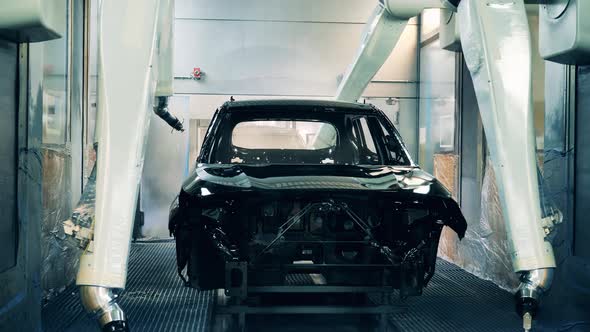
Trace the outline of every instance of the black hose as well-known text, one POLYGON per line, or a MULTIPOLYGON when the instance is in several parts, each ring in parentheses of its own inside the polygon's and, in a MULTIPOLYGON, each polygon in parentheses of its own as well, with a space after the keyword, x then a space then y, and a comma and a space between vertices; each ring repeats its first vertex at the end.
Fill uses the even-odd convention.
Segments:
POLYGON ((182 122, 175 116, 171 114, 168 110, 168 97, 157 97, 158 102, 154 109, 155 114, 157 115, 175 130, 183 132, 184 130, 182 122))

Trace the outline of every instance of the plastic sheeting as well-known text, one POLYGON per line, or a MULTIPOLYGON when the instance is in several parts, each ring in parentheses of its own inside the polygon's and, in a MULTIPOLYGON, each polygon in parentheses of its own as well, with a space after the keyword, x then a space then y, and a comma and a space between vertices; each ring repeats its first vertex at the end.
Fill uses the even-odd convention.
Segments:
MULTIPOLYGON (((488 161, 485 170, 481 195, 481 214, 479 220, 468 220, 468 228, 464 239, 460 241, 454 232, 446 227, 443 232, 439 246, 439 256, 460 266, 469 272, 481 278, 492 281, 504 289, 514 291, 518 285, 518 277, 513 271, 509 251, 509 244, 496 184, 493 169, 488 161)), ((438 165, 435 173, 442 166, 438 165)))
POLYGON ((67 220, 63 223, 65 233, 73 237, 79 241, 78 246, 85 249, 93 237, 93 221, 95 216, 96 198, 96 162, 87 181, 80 199, 72 214, 72 218, 67 220))
POLYGON ((63 221, 69 218, 72 210, 71 201, 70 156, 64 148, 52 149, 44 148, 42 152, 43 162, 43 216, 41 234, 42 259, 41 280, 44 298, 48 299, 60 292, 74 281, 76 274, 81 251, 74 240, 66 235, 62 225, 63 221))
MULTIPOLYGON (((481 194, 481 214, 479 220, 468 220, 468 229, 465 237, 461 242, 452 230, 444 228, 439 247, 439 256, 451 261, 477 276, 492 281, 499 286, 514 293, 519 282, 517 274, 513 272, 510 256, 510 249, 504 222, 493 170, 489 161, 486 165, 481 194)), ((535 331, 543 332, 556 331, 586 332, 590 330, 590 260, 572 255, 571 219, 566 214, 562 225, 558 226, 550 238, 556 252, 557 266, 553 288, 544 298, 535 326, 535 331)), ((573 151, 562 151, 548 150, 545 156, 544 171, 545 181, 540 182, 540 189, 544 214, 548 214, 558 208, 565 211, 572 192, 565 179, 568 159, 573 157, 573 151)), ((435 174, 449 173, 449 163, 438 163, 435 174)))
MULTIPOLYGON (((459 242, 457 236, 450 230, 444 229, 439 247, 439 255, 455 263, 481 278, 492 281, 501 287, 510 291, 515 291, 519 284, 518 275, 514 273, 510 254, 511 250, 507 235, 503 212, 499 198, 494 172, 489 158, 486 164, 481 191, 481 207, 479 220, 468 220, 468 227, 465 238, 459 242)), ((456 197, 457 190, 455 181, 459 156, 447 154, 443 155, 437 154, 434 159, 434 174, 456 197)), ((539 183, 542 217, 547 217, 559 213, 550 195, 546 194, 547 190, 541 173, 539 170, 539 183)), ((549 237, 554 238, 556 231, 549 237)))

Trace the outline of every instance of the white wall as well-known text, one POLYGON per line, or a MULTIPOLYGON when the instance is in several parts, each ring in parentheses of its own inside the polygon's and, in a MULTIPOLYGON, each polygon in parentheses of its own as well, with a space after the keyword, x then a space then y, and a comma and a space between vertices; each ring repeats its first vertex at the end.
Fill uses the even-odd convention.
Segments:
MULTIPOLYGON (((176 11, 175 77, 187 77, 194 67, 200 67, 205 74, 204 80, 198 81, 176 79, 174 91, 178 94, 230 95, 261 95, 330 97, 335 94, 341 75, 352 60, 359 44, 364 25, 378 0, 248 0, 177 0, 176 11)), ((417 81, 417 27, 413 21, 406 30, 393 54, 374 79, 380 81, 417 81)), ((416 97, 416 87, 415 83, 374 83, 367 89, 366 95, 374 97, 416 97)))
MULTIPOLYGON (((233 96, 238 100, 269 98, 330 98, 335 95, 341 76, 354 57, 366 22, 378 0, 251 0, 176 0, 175 40, 175 94, 190 96, 189 119, 210 119, 216 108, 233 96), (181 79, 188 76, 194 67, 200 67, 205 74, 201 81, 181 79)), ((416 156, 416 104, 418 73, 417 47, 418 41, 418 28, 415 20, 411 20, 393 53, 366 89, 364 96, 371 99, 373 103, 387 97, 400 98, 401 132, 412 154, 416 156)))

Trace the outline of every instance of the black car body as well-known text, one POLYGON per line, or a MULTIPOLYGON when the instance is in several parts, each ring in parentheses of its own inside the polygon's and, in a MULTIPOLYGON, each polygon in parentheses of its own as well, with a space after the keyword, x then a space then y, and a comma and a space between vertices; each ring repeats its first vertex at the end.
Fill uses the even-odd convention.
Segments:
POLYGON ((438 243, 442 228, 448 225, 462 238, 466 230, 466 223, 457 204, 443 185, 412 162, 396 130, 383 112, 371 105, 326 101, 269 100, 261 101, 227 102, 217 111, 206 135, 196 168, 183 184, 179 195, 171 207, 169 229, 176 239, 178 271, 188 286, 204 289, 224 288, 229 295, 244 295, 253 290, 285 286, 295 275, 315 275, 317 285, 343 287, 387 287, 400 290, 402 296, 419 295, 434 273, 438 243))

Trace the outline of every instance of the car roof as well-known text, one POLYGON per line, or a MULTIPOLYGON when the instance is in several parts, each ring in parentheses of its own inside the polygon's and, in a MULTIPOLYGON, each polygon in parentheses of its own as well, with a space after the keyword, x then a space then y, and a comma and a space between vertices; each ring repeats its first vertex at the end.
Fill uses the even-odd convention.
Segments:
POLYGON ((351 111, 373 112, 378 110, 373 105, 357 103, 329 100, 299 99, 263 99, 259 100, 229 101, 223 104, 222 108, 227 111, 248 110, 246 109, 258 110, 262 109, 269 110, 279 107, 283 110, 285 107, 294 108, 298 108, 305 109, 310 111, 328 108, 341 109, 346 109, 347 112, 351 111))

